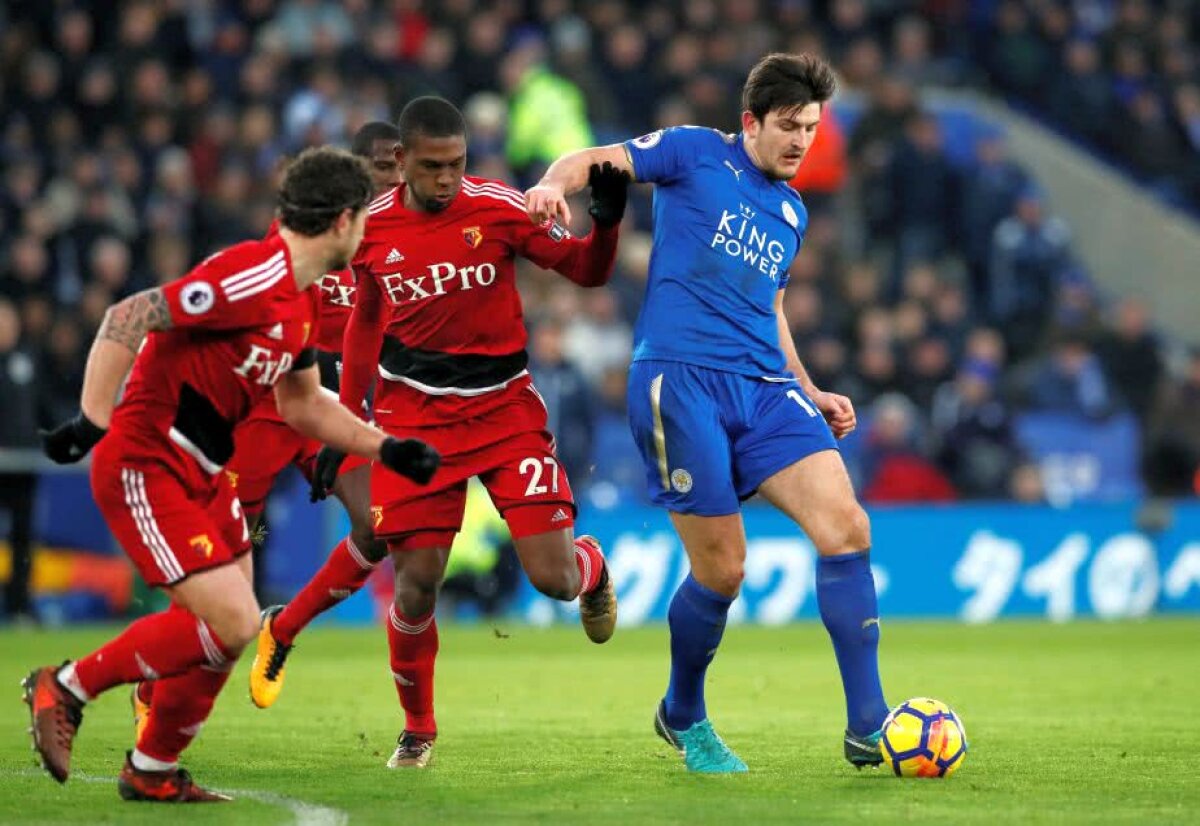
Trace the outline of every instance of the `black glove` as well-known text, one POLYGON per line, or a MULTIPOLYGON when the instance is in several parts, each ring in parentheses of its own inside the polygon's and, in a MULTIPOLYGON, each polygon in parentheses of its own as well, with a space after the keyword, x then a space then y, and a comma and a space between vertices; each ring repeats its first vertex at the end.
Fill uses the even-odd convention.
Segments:
POLYGON ((412 480, 418 484, 425 485, 430 481, 440 464, 441 456, 435 449, 424 442, 416 439, 399 439, 387 437, 380 448, 380 462, 389 469, 412 480))
POLYGON ((336 481, 340 467, 345 458, 346 454, 324 445, 319 451, 315 459, 310 486, 310 502, 316 502, 325 499, 332 489, 336 481))
POLYGON ((626 207, 628 187, 631 181, 630 173, 618 169, 607 161, 602 165, 594 164, 590 166, 588 179, 591 195, 588 211, 595 223, 603 227, 611 227, 621 223, 626 207))
POLYGON ((62 424, 50 431, 40 430, 39 434, 42 440, 43 452, 53 461, 58 464, 71 464, 79 461, 103 438, 107 431, 91 422, 81 411, 75 418, 62 424))

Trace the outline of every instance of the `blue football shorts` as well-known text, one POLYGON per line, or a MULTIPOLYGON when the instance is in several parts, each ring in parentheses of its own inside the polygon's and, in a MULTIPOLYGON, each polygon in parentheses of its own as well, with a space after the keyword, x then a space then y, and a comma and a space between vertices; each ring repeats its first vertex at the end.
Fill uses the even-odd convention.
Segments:
POLYGON ((818 451, 837 449, 836 440, 821 414, 795 380, 776 381, 673 361, 637 361, 631 365, 628 383, 628 410, 632 432, 642 457, 652 502, 673 512, 712 516, 734 514, 765 480, 790 465, 818 451))

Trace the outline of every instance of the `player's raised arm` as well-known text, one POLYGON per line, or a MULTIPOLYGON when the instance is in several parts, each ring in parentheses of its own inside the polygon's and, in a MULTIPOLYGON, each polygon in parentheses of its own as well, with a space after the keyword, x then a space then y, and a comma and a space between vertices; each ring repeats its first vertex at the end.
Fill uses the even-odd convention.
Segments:
POLYGON ((343 406, 332 393, 321 388, 314 352, 308 350, 309 358, 302 357, 297 362, 298 367, 285 374, 276 385, 275 392, 279 412, 288 425, 307 436, 327 444, 337 450, 381 462, 384 466, 421 484, 427 483, 440 464, 440 455, 425 443, 414 439, 396 439, 360 419, 343 406))
POLYGON ((538 225, 528 224, 517 232, 522 254, 540 266, 554 270, 575 283, 586 288, 602 286, 610 279, 616 256, 620 224, 625 212, 630 175, 606 161, 603 166, 592 165, 587 181, 591 191, 589 210, 593 223, 593 231, 582 239, 574 238, 556 222, 538 225))
POLYGON ((592 166, 602 167, 607 163, 617 170, 633 176, 634 170, 628 152, 623 144, 613 144, 606 146, 589 148, 564 155, 551 165, 538 183, 526 192, 526 210, 535 223, 542 224, 555 219, 566 226, 571 223, 571 214, 566 198, 581 190, 588 184, 592 166))
POLYGON ((136 293, 110 307, 106 312, 87 359, 81 397, 81 411, 75 418, 43 434, 44 451, 54 462, 62 464, 78 461, 103 437, 110 423, 120 388, 130 370, 148 332, 172 328, 172 318, 166 297, 161 289, 155 288, 136 293))

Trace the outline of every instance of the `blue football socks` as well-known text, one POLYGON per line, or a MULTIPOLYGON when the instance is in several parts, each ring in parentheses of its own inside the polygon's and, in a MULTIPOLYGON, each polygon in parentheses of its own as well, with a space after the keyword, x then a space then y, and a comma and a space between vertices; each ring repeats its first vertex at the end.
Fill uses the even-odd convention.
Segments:
POLYGON ((849 730, 858 735, 869 735, 879 729, 889 710, 883 696, 878 669, 878 647, 880 635, 876 593, 870 566, 868 550, 853 554, 818 558, 816 572, 816 588, 820 614, 832 641, 840 671, 845 695, 849 730))
POLYGON ((675 593, 669 608, 668 617, 671 639, 671 662, 670 681, 665 700, 666 721, 668 726, 677 731, 684 731, 707 717, 704 696, 704 682, 707 669, 714 657, 724 632, 729 607, 733 600, 702 586, 690 573, 675 593))

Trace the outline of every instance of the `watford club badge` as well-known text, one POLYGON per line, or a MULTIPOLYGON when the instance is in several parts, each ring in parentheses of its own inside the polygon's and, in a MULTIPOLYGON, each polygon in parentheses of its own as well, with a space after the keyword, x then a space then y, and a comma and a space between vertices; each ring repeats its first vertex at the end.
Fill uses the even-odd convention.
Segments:
POLYGON ((188 541, 193 552, 203 556, 207 559, 211 559, 214 549, 213 543, 207 534, 204 534, 192 537, 188 541))
POLYGON ((464 241, 472 249, 477 249, 483 240, 483 235, 479 226, 466 227, 462 229, 464 241))

